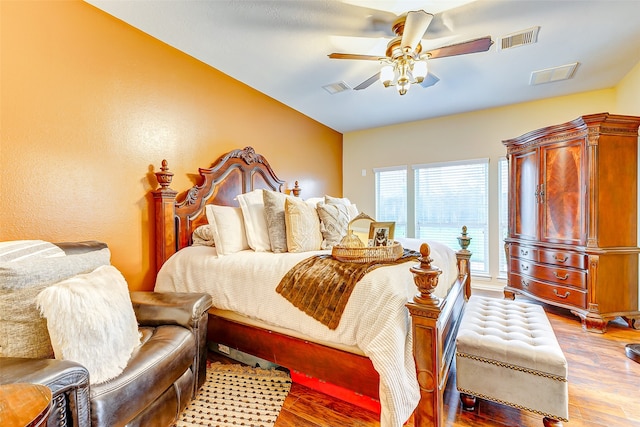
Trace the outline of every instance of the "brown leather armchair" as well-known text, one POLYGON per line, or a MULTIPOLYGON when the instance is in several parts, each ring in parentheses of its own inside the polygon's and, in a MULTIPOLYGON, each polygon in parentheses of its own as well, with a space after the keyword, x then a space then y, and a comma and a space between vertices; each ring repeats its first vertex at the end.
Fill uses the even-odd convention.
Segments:
MULTIPOLYGON (((123 372, 117 377, 107 382, 90 386, 88 371, 81 365, 71 361, 48 359, 0 358, 0 384, 24 382, 47 385, 52 391, 52 410, 48 420, 48 426, 168 426, 175 422, 177 417, 205 381, 206 373, 206 342, 207 312, 211 305, 211 298, 208 294, 179 293, 131 292, 131 298, 142 337, 140 346, 135 350, 123 372)), ((68 254, 103 247, 94 242, 59 244, 68 254)))

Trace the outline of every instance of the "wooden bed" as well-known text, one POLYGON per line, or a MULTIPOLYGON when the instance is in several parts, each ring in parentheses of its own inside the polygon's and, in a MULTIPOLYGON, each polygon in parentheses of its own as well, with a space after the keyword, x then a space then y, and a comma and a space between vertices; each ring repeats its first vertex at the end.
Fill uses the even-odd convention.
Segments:
MULTIPOLYGON (((275 174, 264 157, 256 153, 253 148, 247 147, 224 154, 209 168, 199 168, 201 182, 181 194, 170 188, 172 175, 165 159, 156 175, 160 187, 152 192, 155 206, 156 248, 157 270, 177 251, 191 244, 192 232, 197 226, 206 224, 205 205, 210 204, 237 206, 236 195, 258 189, 268 189, 283 192, 283 183, 275 174)), ((437 284, 438 274, 429 262, 428 248, 423 245, 421 263, 409 263, 416 282, 423 287, 407 305, 412 319, 413 347, 421 398, 414 415, 415 426, 444 426, 443 414, 443 395, 450 366, 455 350, 455 338, 466 301, 470 295, 469 252, 464 248, 456 252, 458 278, 444 299, 432 297, 430 288, 437 284)), ((251 326, 221 317, 212 313, 209 317, 208 334, 210 340, 306 374, 313 377, 377 399, 379 377, 370 360, 366 357, 293 337, 267 329, 251 326)))

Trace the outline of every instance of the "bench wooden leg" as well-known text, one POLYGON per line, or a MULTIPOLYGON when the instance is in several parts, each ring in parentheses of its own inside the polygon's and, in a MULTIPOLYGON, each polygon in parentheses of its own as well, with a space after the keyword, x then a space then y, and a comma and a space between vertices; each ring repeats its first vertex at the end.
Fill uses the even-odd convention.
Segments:
POLYGON ((543 418, 543 423, 544 427, 562 427, 563 425, 563 423, 561 421, 553 419, 546 417, 543 418))
POLYGON ((462 405, 462 407, 464 411, 474 411, 476 407, 477 399, 475 396, 463 393, 460 394, 460 398, 462 405))

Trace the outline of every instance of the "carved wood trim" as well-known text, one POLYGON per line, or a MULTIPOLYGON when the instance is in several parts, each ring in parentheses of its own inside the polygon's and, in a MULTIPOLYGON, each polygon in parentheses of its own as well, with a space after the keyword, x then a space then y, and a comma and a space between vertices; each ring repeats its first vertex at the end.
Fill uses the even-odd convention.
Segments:
MULTIPOLYGON (((171 189, 170 185, 174 174, 169 169, 167 161, 163 159, 160 171, 155 174, 160 187, 152 192, 154 198, 156 233, 156 269, 159 270, 163 263, 178 250, 191 244, 192 232, 199 225, 206 223, 205 207, 207 204, 232 205, 238 203, 233 200, 237 194, 251 191, 258 188, 282 191, 285 182, 278 178, 266 159, 251 147, 233 150, 221 156, 208 168, 199 168, 200 182, 181 194, 171 189)), ((299 186, 295 191, 300 192, 299 186)))

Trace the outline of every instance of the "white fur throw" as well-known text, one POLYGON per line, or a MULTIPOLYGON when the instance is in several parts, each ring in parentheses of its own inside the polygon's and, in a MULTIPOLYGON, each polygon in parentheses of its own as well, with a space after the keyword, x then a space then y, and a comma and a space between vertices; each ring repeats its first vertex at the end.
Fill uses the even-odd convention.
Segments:
POLYGON ((91 384, 102 383, 119 375, 126 366, 134 349, 140 344, 140 336, 126 281, 120 272, 114 266, 109 265, 100 267, 89 273, 75 276, 60 282, 43 290, 37 297, 37 304, 43 315, 47 320, 47 326, 56 358, 75 361, 86 367, 89 372, 91 384))

